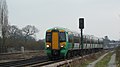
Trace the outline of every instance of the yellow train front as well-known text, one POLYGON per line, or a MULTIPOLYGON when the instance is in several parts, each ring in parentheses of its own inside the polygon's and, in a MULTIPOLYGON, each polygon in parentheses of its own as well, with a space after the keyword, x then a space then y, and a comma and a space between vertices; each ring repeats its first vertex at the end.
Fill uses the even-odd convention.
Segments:
POLYGON ((45 43, 46 49, 45 47, 47 54, 47 55, 50 59, 55 58, 65 57, 67 53, 68 50, 66 49, 69 47, 66 47, 67 42, 66 37, 67 34, 65 30, 61 28, 53 28, 46 31, 46 38, 45 36, 46 42, 45 43))

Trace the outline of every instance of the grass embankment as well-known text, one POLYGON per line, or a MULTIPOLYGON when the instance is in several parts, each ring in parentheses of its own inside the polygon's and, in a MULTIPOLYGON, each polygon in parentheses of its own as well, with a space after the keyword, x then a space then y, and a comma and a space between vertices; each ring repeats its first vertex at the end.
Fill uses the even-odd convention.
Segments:
POLYGON ((98 63, 96 63, 95 67, 107 67, 107 65, 110 60, 113 53, 114 52, 109 52, 106 56, 101 59, 98 63))
POLYGON ((102 54, 100 53, 96 54, 95 54, 88 56, 90 57, 85 58, 85 60, 83 60, 82 64, 81 62, 81 67, 85 67, 90 63, 94 61, 99 58, 102 54))
POLYGON ((81 59, 81 60, 73 62, 71 65, 71 67, 85 67, 90 63, 94 61, 100 57, 102 55, 104 55, 102 54, 106 52, 103 51, 95 54, 93 54, 87 57, 81 59))
POLYGON ((118 48, 117 46, 115 53, 116 51, 116 63, 117 67, 120 67, 120 46, 118 48))

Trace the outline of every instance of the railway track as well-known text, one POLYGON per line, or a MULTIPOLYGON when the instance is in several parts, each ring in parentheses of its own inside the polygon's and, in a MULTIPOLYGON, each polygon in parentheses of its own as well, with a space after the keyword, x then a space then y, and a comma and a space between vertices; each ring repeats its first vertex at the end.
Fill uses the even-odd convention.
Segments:
MULTIPOLYGON (((75 59, 75 57, 71 59, 67 60, 63 60, 62 58, 62 60, 58 60, 50 61, 47 59, 47 56, 40 56, 42 57, 37 57, 25 60, 18 61, 8 62, 4 63, 0 63, 0 67, 41 67, 41 66, 54 64, 59 65, 60 64, 63 65, 67 63, 68 61, 68 63, 73 61, 76 60, 81 59, 81 57, 77 58, 77 56, 75 59), (57 64, 55 63, 59 63, 57 64), (63 63, 61 63, 61 62, 62 62, 63 63)), ((86 55, 82 57, 88 56, 90 55, 86 55)), ((48 65, 48 67, 49 67, 49 66, 48 65)))
POLYGON ((24 66, 30 65, 43 62, 48 61, 47 58, 47 56, 39 56, 41 57, 37 57, 29 59, 17 61, 8 62, 2 63, 0 63, 0 67, 11 67, 24 66))
POLYGON ((36 63, 25 65, 23 66, 26 67, 41 67, 42 66, 51 64, 56 63, 61 61, 63 60, 57 60, 55 61, 45 61, 40 63, 36 63))
POLYGON ((0 67, 40 67, 46 65, 47 65, 58 62, 63 61, 61 60, 50 61, 46 58, 47 59, 42 59, 42 60, 38 58, 33 58, 31 59, 24 60, 18 61, 8 62, 4 63, 0 63, 0 67))
POLYGON ((23 64, 15 65, 13 66, 18 67, 28 67, 39 66, 40 65, 40 66, 45 65, 48 63, 52 63, 53 62, 46 60, 42 60, 44 61, 38 60, 40 61, 31 62, 23 64), (39 65, 38 65, 38 64, 39 64, 39 65))

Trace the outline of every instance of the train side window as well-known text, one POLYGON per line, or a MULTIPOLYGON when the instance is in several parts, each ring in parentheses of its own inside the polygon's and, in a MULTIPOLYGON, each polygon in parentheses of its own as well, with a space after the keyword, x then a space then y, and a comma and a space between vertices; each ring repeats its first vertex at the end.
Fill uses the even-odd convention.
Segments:
POLYGON ((68 38, 68 42, 71 43, 72 43, 72 36, 69 35, 68 38))
POLYGON ((83 39, 83 43, 86 43, 86 39, 87 41, 86 37, 86 35, 83 39))
POLYGON ((79 43, 79 37, 74 36, 74 43, 79 43))
POLYGON ((87 38, 87 43, 90 44, 90 39, 87 38))

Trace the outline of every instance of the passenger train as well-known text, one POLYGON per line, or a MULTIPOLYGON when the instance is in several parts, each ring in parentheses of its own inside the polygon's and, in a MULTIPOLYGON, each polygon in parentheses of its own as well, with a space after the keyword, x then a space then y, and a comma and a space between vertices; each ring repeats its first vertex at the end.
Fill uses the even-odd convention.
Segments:
POLYGON ((66 28, 65 28, 53 27, 55 28, 51 28, 47 30, 46 29, 45 42, 45 48, 47 55, 49 58, 49 59, 56 58, 68 58, 79 55, 81 56, 82 55, 89 54, 95 52, 97 52, 103 49, 103 40, 102 38, 98 38, 94 36, 88 35, 83 35, 83 44, 81 44, 81 37, 79 33, 75 32, 72 31, 66 28))

